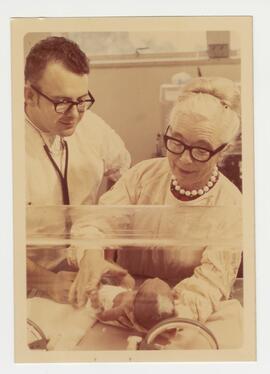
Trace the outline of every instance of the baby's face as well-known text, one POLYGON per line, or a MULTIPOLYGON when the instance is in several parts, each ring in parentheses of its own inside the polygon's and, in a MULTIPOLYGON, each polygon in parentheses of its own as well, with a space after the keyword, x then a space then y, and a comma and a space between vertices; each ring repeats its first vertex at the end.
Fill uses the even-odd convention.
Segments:
POLYGON ((174 315, 174 301, 173 292, 166 282, 163 281, 157 278, 146 280, 139 288, 134 301, 134 316, 136 320, 139 324, 147 329, 149 329, 162 320, 170 317, 174 315))

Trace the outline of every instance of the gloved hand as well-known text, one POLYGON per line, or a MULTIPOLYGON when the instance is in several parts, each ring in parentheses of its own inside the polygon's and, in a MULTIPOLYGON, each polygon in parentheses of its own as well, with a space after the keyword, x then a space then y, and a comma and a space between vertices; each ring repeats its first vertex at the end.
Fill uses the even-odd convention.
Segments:
POLYGON ((116 264, 105 260, 104 258, 98 258, 91 256, 91 253, 85 255, 80 262, 79 271, 71 287, 69 294, 69 302, 73 304, 73 306, 77 307, 81 307, 85 305, 91 292, 92 291, 97 288, 101 281, 104 279, 111 284, 122 286, 126 288, 133 288, 135 284, 134 279, 129 275, 127 271, 116 264))

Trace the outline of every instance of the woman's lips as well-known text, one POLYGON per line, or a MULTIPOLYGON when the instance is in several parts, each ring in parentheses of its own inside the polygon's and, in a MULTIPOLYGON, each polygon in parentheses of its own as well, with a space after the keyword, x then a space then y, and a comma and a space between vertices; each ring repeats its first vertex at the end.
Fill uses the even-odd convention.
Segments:
POLYGON ((183 174, 190 175, 194 173, 194 171, 191 171, 183 169, 178 167, 178 170, 181 171, 179 172, 183 174))

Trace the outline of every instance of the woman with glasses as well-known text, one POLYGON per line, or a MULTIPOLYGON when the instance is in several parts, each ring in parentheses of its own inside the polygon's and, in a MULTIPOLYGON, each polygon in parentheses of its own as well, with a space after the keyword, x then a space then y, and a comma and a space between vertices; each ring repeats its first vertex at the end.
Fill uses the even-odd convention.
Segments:
MULTIPOLYGON (((240 124, 239 113, 240 94, 238 88, 232 81, 222 78, 198 78, 189 82, 176 102, 170 114, 169 125, 164 136, 164 141, 167 151, 167 157, 143 161, 132 168, 117 182, 113 189, 102 196, 99 203, 103 205, 154 204, 181 207, 191 206, 189 217, 183 217, 183 222, 174 222, 175 229, 185 227, 187 233, 196 235, 201 226, 209 230, 216 225, 222 230, 227 224, 235 234, 241 233, 241 221, 235 220, 241 206, 241 194, 237 187, 218 170, 218 163, 225 151, 239 133, 240 124), (226 218, 219 214, 213 217, 213 214, 205 215, 205 210, 194 209, 201 206, 218 207, 231 207, 226 218), (230 226, 231 221, 237 223, 230 226)), ((202 245, 192 251, 187 247, 187 256, 180 256, 178 251, 165 248, 129 251, 124 249, 118 252, 116 261, 132 275, 148 278, 158 277, 165 280, 174 287, 177 297, 177 315, 205 322, 220 313, 218 319, 227 318, 222 314, 222 310, 227 311, 231 323, 226 330, 219 330, 222 347, 231 347, 239 345, 239 332, 238 317, 241 309, 238 303, 232 305, 228 301, 241 259, 241 248, 221 250, 222 242, 215 247, 202 245), (229 338, 234 331, 234 339, 229 338)), ((83 280, 91 263, 91 257, 86 253, 80 263, 79 273, 71 289, 71 296, 76 304, 76 290, 83 287, 83 280)), ((155 226, 155 216, 152 222, 141 222, 142 227, 162 227, 161 223, 155 226)), ((102 265, 95 267, 96 281, 102 274, 102 265)), ((110 311, 103 316, 106 320, 110 319, 110 311)), ((116 317, 113 310, 112 316, 116 317)))

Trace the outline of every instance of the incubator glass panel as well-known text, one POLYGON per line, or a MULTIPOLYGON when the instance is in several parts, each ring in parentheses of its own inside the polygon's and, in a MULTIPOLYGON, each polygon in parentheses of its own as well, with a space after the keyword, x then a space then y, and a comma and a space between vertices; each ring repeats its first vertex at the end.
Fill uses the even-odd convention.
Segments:
MULTIPOLYGON (((27 258, 53 272, 66 271, 67 259, 73 256, 77 261, 77 265, 71 271, 78 272, 80 260, 86 251, 102 251, 107 261, 116 263, 129 272, 135 280, 135 291, 147 279, 163 279, 172 289, 180 282, 193 276, 195 269, 199 267, 205 256, 213 260, 210 267, 218 267, 220 263, 228 261, 236 255, 240 258, 242 247, 242 223, 241 210, 237 207, 215 207, 193 206, 186 207, 148 206, 31 206, 27 208, 26 227, 27 258)), ((177 330, 173 322, 176 333, 165 340, 161 338, 156 346, 151 345, 158 335, 144 328, 140 329, 134 321, 115 321, 104 324, 96 319, 96 309, 92 307, 91 300, 80 310, 69 304, 59 304, 34 290, 28 289, 28 307, 27 311, 29 336, 28 346, 33 349, 51 349, 55 350, 76 349, 86 350, 143 349, 177 349, 177 330), (132 340, 135 335, 138 339, 132 340), (150 336, 152 341, 146 339, 150 336)), ((112 287, 118 287, 106 275, 99 285, 103 293, 104 298, 113 299, 114 292, 112 287)), ((206 328, 197 325, 197 329, 202 331, 206 337, 204 340, 209 349, 216 349, 218 344, 206 328)), ((242 303, 242 280, 238 279, 236 296, 242 303)), ((231 293, 228 297, 232 297, 234 289, 232 284, 231 293)), ((114 300, 105 300, 107 302, 113 304, 114 300)))

